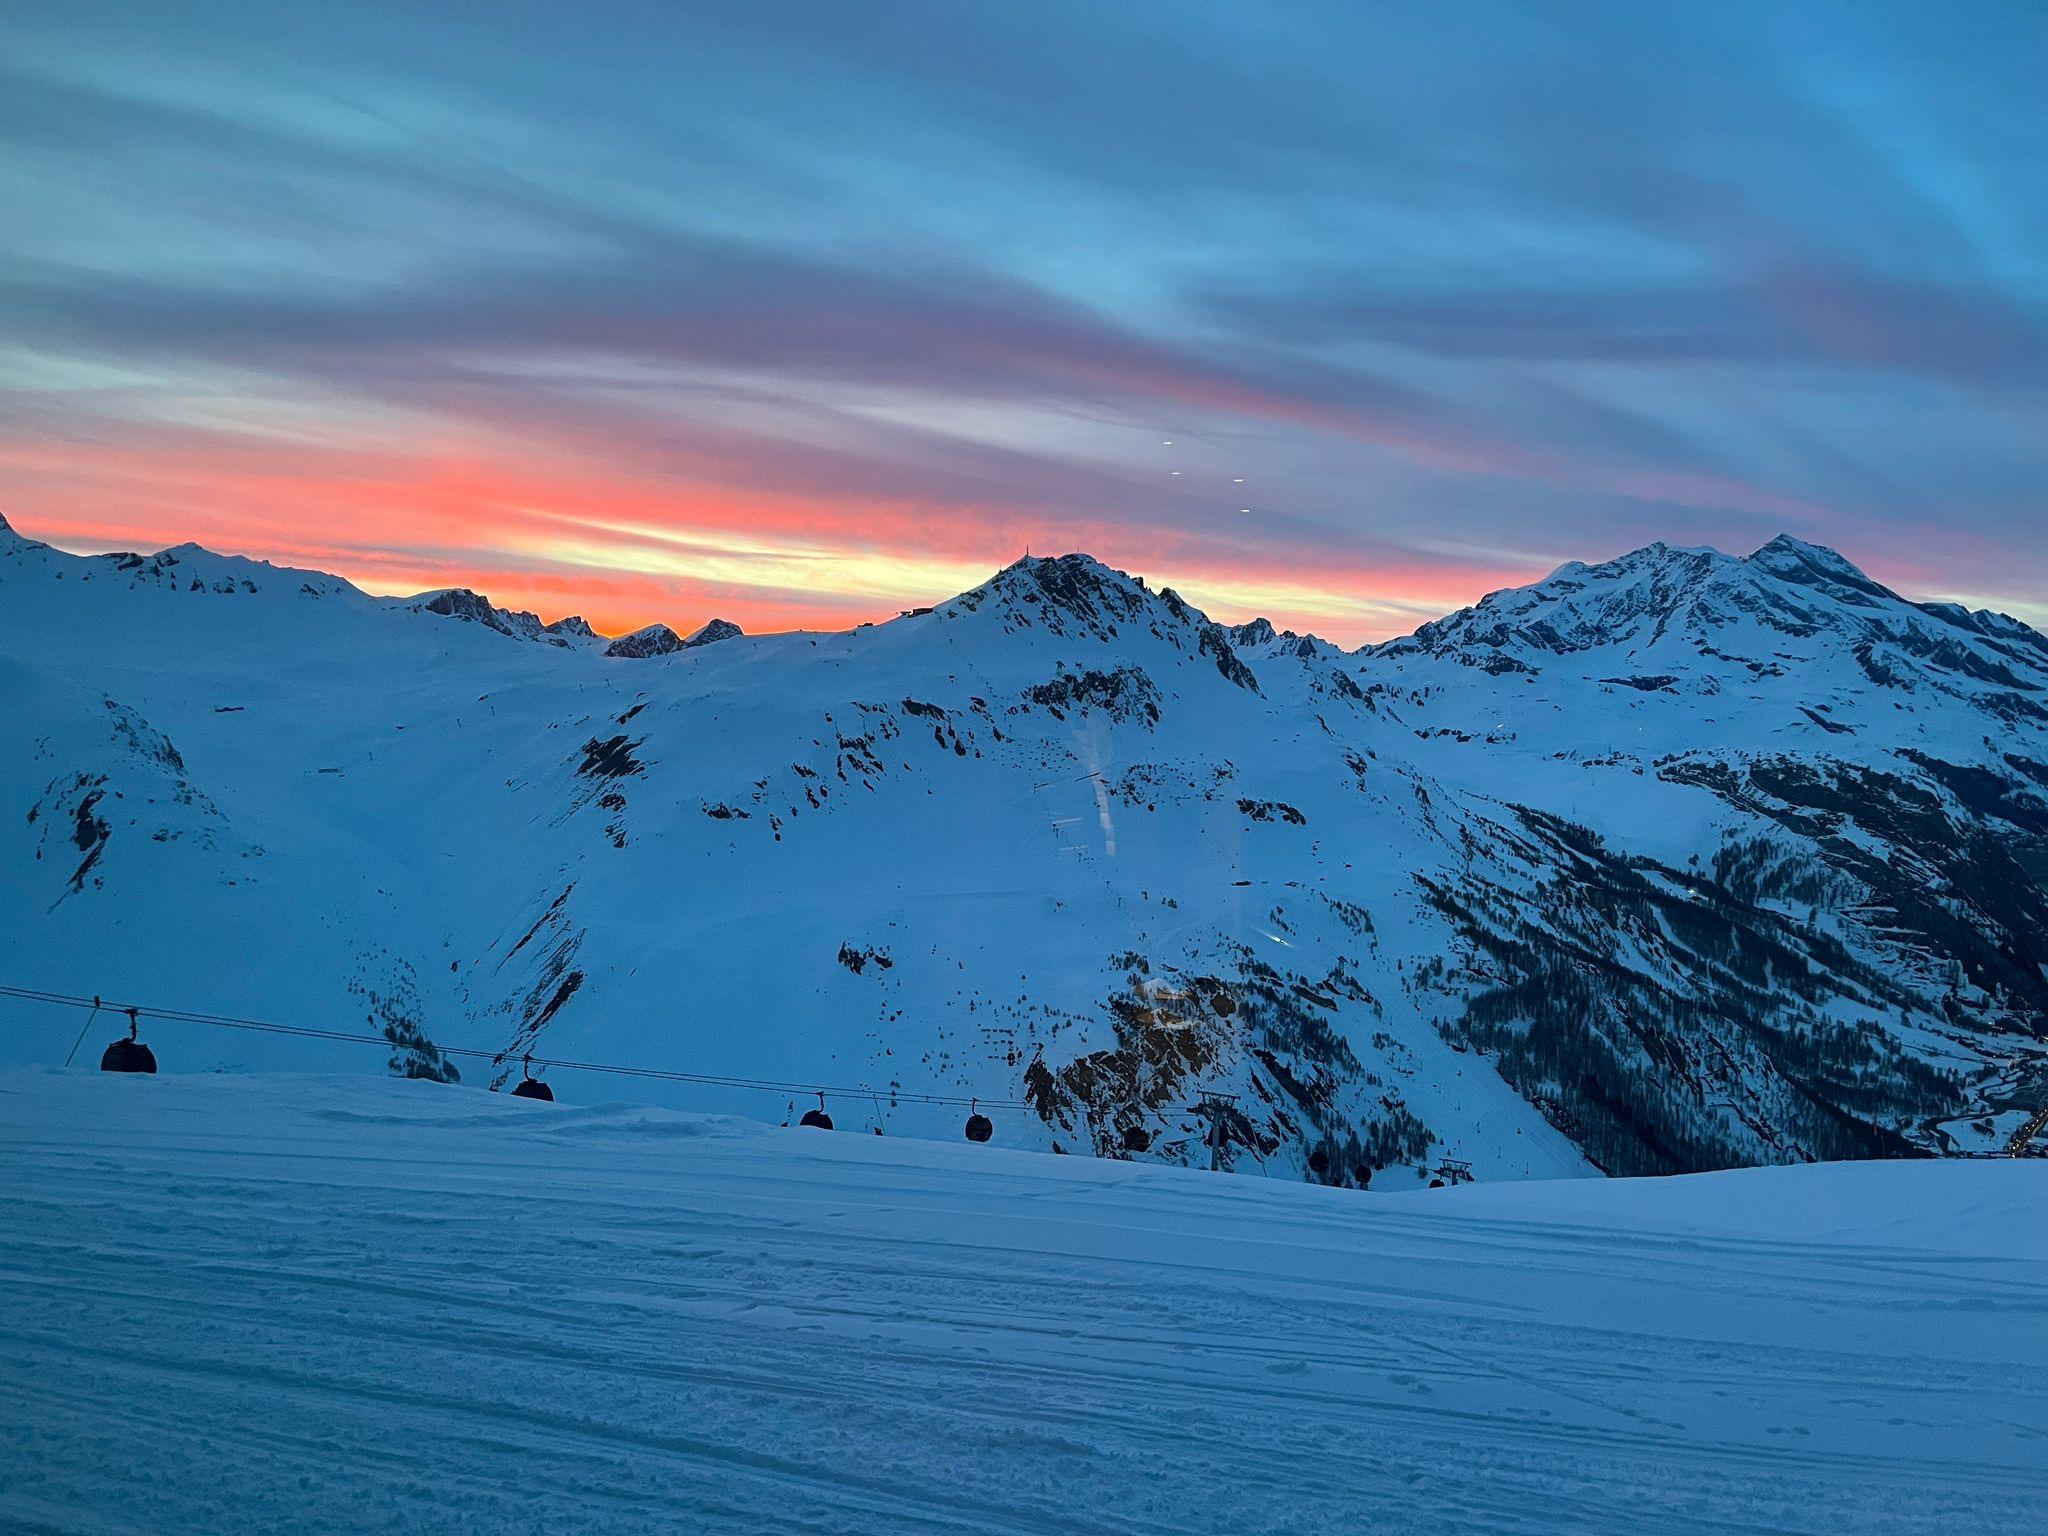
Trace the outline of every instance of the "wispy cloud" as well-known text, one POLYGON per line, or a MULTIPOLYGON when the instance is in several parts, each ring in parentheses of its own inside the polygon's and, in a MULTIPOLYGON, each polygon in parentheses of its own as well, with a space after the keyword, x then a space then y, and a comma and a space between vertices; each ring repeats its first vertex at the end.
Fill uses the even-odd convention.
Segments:
POLYGON ((25 524, 132 542, 192 536, 331 563, 381 583, 470 574, 624 622, 714 601, 769 623, 861 617, 1034 547, 1083 547, 1243 607, 1362 640, 1531 570, 1518 550, 1594 556, 1655 537, 1744 546, 1789 527, 1934 591, 1992 593, 2026 609, 2048 588, 2039 496, 2048 479, 2048 132, 2032 105, 2048 24, 2020 9, 1949 27, 1912 5, 1858 7, 1854 29, 1776 7, 1594 8, 1571 25, 1527 9, 1179 8, 703 5, 669 15, 509 13, 487 30, 428 8, 366 5, 341 16, 220 2, 191 18, 61 7, 20 31, 0 88, 0 505, 25 524))

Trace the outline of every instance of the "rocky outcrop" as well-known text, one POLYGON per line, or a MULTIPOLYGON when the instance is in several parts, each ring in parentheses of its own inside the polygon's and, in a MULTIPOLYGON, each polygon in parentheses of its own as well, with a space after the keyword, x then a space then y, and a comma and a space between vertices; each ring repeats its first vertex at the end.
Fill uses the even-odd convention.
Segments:
POLYGON ((667 625, 656 622, 615 640, 604 650, 607 657, 637 659, 647 659, 673 653, 685 648, 685 642, 667 625))
POLYGON ((695 648, 742 637, 744 633, 740 626, 720 618, 713 618, 682 642, 684 648, 695 648))

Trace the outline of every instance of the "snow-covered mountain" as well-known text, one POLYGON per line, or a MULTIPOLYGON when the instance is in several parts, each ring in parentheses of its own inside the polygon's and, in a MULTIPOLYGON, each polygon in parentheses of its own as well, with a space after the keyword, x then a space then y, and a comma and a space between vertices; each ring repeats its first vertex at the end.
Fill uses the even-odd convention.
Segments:
MULTIPOLYGON (((454 588, 419 595, 404 602, 406 607, 480 624, 514 638, 563 646, 595 644, 600 638, 583 617, 575 614, 548 624, 529 611, 501 609, 479 594, 466 588, 454 588)), ((188 552, 198 546, 187 546, 188 552)))
MULTIPOLYGON (((2048 1023, 2048 640, 2009 618, 1903 601, 1831 552, 1782 538, 1746 558, 1656 546, 1490 598, 1400 640, 1354 653, 1259 622, 1231 628, 1084 556, 1024 560, 947 603, 848 633, 741 636, 725 625, 631 649, 458 592, 373 600, 335 578, 181 548, 153 556, 72 557, 0 529, 0 838, 7 983, 386 1034, 398 1070, 447 1072, 444 1047, 536 1054, 867 1091, 828 1104, 842 1128, 957 1135, 959 1111, 910 1101, 919 1092, 1025 1101, 994 1116, 1006 1144, 1205 1162, 1211 1115, 1240 1169, 1381 1186, 1455 1157, 1484 1177, 1647 1171, 2000 1145, 2043 1095, 2048 1023)), ((362 1047, 161 1026, 166 1066, 371 1066, 362 1047)), ((803 1099, 695 1084, 646 1089, 679 1105, 783 1117, 803 1099)), ((78 1021, 10 1009, 7 1055, 60 1060, 78 1021)))

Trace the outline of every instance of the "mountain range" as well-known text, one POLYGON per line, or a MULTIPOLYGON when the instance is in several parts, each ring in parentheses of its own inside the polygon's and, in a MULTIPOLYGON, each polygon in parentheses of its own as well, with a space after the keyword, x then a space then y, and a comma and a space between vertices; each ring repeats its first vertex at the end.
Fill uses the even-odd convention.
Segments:
MULTIPOLYGON (((1494 595, 1397 640, 1352 651, 1260 621, 1233 627, 1084 555, 1024 559, 947 602, 848 632, 747 636, 726 622, 606 640, 577 618, 546 624, 465 590, 377 599, 339 579, 181 546, 151 555, 71 556, 0 526, 0 920, 7 935, 0 983, 380 1035, 390 1048, 156 1024, 166 1069, 381 1069, 507 1086, 526 1053, 789 1086, 641 1081, 634 1096, 785 1119, 825 1097, 840 1130, 957 1136, 961 1111, 918 1095, 984 1098, 1002 1143, 1389 1188, 1454 1171, 1495 1179, 1995 1150, 2048 1095, 2048 639, 2008 616, 1902 599, 1831 550, 1783 537, 1744 557, 1658 544, 1494 595)), ((60 1060, 78 1021, 12 1004, 0 1058, 60 1060)), ((616 1094, 617 1084, 558 1070, 559 1098, 616 1094)))

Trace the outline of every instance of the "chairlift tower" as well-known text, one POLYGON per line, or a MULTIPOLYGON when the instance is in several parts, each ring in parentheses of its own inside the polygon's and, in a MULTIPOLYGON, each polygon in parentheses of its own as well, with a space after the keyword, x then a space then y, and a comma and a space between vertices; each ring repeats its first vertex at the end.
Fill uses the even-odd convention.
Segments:
POLYGON ((1237 1100, 1236 1095, 1204 1091, 1198 1103, 1195 1113, 1208 1121, 1206 1139, 1209 1147, 1211 1171, 1221 1171, 1222 1154, 1227 1143, 1228 1135, 1225 1117, 1237 1100))

